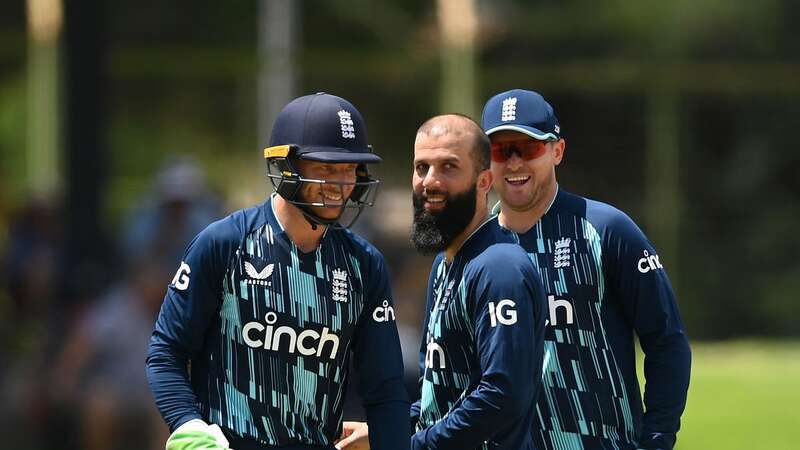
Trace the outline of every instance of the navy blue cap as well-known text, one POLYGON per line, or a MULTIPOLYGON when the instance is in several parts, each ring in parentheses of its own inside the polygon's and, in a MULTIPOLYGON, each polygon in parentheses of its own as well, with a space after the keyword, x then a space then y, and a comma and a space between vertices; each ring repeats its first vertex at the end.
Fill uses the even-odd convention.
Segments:
POLYGON ((556 140, 561 138, 560 126, 552 107, 539 93, 533 91, 518 89, 513 89, 496 95, 489 99, 484 108, 482 116, 482 126, 486 134, 490 135, 495 132, 505 130, 517 131, 539 140, 556 140))
POLYGON ((298 147, 296 154, 299 158, 324 162, 343 163, 381 163, 381 158, 373 152, 367 141, 366 127, 359 111, 348 101, 340 97, 324 93, 317 93, 300 97, 287 104, 276 118, 271 134, 269 146, 294 145, 298 147))

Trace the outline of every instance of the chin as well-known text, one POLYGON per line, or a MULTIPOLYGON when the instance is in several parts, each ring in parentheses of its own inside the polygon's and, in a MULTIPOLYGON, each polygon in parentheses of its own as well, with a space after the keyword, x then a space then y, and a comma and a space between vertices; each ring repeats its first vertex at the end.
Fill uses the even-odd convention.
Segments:
POLYGON ((500 198, 504 203, 511 205, 523 205, 530 202, 533 198, 532 194, 528 193, 518 192, 512 192, 506 191, 502 193, 497 192, 500 198))
POLYGON ((336 219, 340 216, 343 211, 343 208, 331 208, 328 207, 324 208, 319 208, 315 211, 318 216, 325 219, 336 219))
POLYGON ((502 204, 506 206, 513 211, 522 212, 526 211, 532 208, 534 203, 532 198, 501 198, 502 204))

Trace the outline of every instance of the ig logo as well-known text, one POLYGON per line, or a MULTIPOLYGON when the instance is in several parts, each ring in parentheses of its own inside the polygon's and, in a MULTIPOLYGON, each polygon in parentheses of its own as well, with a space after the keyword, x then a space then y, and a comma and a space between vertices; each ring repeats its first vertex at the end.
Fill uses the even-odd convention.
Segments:
POLYGON ((502 325, 514 325, 517 321, 517 312, 513 307, 515 306, 515 302, 509 299, 505 299, 498 302, 499 303, 495 306, 494 302, 489 302, 489 311, 491 327, 496 327, 498 322, 502 325))
POLYGON ((186 263, 182 261, 180 266, 174 277, 171 282, 174 287, 179 290, 187 290, 190 280, 189 275, 191 272, 190 266, 186 263))
POLYGON ((387 300, 382 301, 382 306, 377 307, 373 312, 372 317, 374 321, 379 323, 383 322, 394 321, 395 319, 395 315, 393 307, 389 305, 387 300))

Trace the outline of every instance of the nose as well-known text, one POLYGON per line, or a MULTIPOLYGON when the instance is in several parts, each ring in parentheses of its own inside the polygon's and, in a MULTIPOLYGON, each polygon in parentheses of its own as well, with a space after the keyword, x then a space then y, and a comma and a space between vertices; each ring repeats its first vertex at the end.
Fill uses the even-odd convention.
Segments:
POLYGON ((506 165, 509 170, 514 171, 519 170, 523 165, 523 161, 517 152, 513 152, 507 160, 506 165))
POLYGON ((336 170, 331 174, 330 181, 341 183, 351 183, 356 181, 356 175, 354 170, 346 169, 340 169, 336 170))
POLYGON ((331 173, 327 183, 321 184, 321 189, 328 194, 336 194, 340 193, 345 196, 348 196, 354 187, 351 183, 356 182, 356 176, 353 170, 336 170, 331 173))
POLYGON ((440 184, 439 176, 437 172, 434 167, 430 167, 422 179, 422 187, 425 189, 429 189, 436 186, 440 184))

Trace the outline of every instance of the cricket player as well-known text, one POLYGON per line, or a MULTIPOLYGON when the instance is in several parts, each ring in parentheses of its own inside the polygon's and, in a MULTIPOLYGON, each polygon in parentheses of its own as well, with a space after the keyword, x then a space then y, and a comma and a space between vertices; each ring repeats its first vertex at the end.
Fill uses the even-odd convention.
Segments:
POLYGON ((485 105, 481 122, 491 141, 491 171, 500 201, 499 224, 517 233, 519 241, 537 267, 547 293, 549 315, 545 341, 543 385, 536 409, 534 442, 538 449, 671 449, 675 442, 680 418, 685 406, 690 372, 690 348, 666 271, 656 249, 628 216, 612 206, 566 192, 557 184, 555 172, 563 157, 566 144, 552 106, 537 92, 515 89, 495 95, 485 105), (637 336, 643 352, 646 383, 643 408, 636 372, 634 340, 637 336))
POLYGON ((370 444, 379 449, 409 449, 408 401, 403 382, 403 369, 391 290, 383 257, 373 246, 342 226, 346 209, 356 215, 373 201, 377 181, 367 172, 367 164, 381 161, 368 144, 364 120, 353 105, 341 97, 320 93, 295 99, 280 112, 274 124, 269 145, 264 152, 275 193, 261 205, 236 212, 204 229, 190 244, 179 269, 169 287, 151 338, 146 371, 158 408, 172 431, 166 450, 197 449, 331 449, 340 435, 349 361, 352 355, 371 433, 370 444))
MULTIPOLYGON (((461 115, 444 115, 429 119, 418 129, 414 149, 413 194, 414 216, 411 241, 424 254, 436 254, 428 286, 424 341, 420 350, 421 400, 412 406, 411 419, 417 430, 411 441, 412 449, 511 449, 533 449, 531 429, 535 415, 535 400, 541 378, 546 301, 538 274, 526 253, 515 242, 515 235, 499 226, 496 219, 488 219, 487 195, 493 181, 489 167, 489 141, 477 123, 461 115)), ((342 442, 355 442, 360 431, 356 430, 342 442)))

